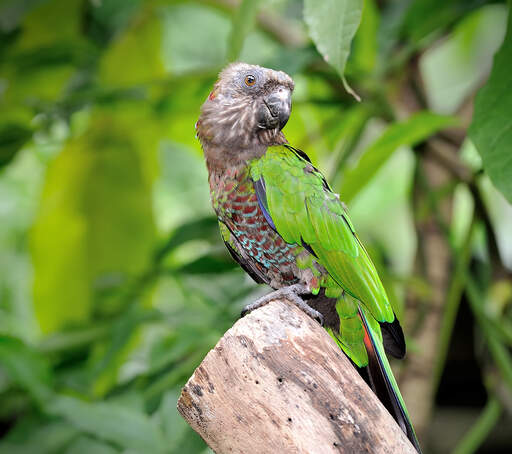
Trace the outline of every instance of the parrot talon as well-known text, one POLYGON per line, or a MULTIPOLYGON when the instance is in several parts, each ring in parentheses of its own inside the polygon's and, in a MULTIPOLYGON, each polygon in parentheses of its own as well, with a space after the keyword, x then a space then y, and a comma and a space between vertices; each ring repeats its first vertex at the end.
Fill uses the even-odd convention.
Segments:
POLYGON ((313 319, 317 321, 322 326, 324 326, 324 319, 322 314, 311 307, 298 296, 299 295, 307 294, 311 293, 309 288, 307 286, 300 284, 296 284, 276 290, 258 299, 254 302, 245 306, 241 313, 241 317, 243 317, 249 313, 265 305, 274 300, 282 298, 286 299, 295 305, 313 319))

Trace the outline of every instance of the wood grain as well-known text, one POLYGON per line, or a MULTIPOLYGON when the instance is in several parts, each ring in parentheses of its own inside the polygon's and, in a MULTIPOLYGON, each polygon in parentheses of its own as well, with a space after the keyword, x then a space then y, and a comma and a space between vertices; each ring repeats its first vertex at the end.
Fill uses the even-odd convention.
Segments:
POLYGON ((177 408, 185 419, 216 453, 323 453, 411 453, 417 453, 398 426, 325 330, 296 307, 285 301, 274 301, 239 320, 220 340, 214 349, 210 351, 183 389, 177 408))

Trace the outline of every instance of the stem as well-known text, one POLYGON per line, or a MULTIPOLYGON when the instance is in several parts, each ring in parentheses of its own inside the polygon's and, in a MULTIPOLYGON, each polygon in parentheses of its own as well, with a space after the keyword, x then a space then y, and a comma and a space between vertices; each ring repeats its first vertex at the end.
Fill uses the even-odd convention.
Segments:
POLYGON ((486 405, 478 418, 471 428, 459 442, 453 452, 453 454, 471 454, 477 451, 477 450, 485 440, 498 421, 502 411, 502 406, 498 399, 492 395, 488 399, 486 405))
POLYGON ((460 251, 454 253, 456 260, 455 267, 452 279, 447 295, 447 299, 441 324, 437 360, 434 366, 433 385, 434 394, 439 386, 440 379, 445 366, 449 346, 457 314, 465 284, 466 276, 466 271, 470 263, 473 233, 475 229, 475 218, 473 217, 465 239, 460 251))
POLYGON ((228 59, 230 61, 235 61, 239 58, 246 37, 253 27, 258 9, 259 5, 259 0, 242 0, 233 17, 232 28, 229 40, 228 59))

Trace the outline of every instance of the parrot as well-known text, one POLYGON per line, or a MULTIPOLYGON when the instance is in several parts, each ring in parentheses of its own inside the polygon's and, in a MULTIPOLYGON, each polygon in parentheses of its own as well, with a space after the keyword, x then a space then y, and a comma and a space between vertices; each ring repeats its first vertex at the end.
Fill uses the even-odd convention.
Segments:
POLYGON ((195 129, 206 161, 212 206, 217 216, 222 238, 231 256, 256 283, 269 285, 273 291, 245 307, 242 316, 278 298, 285 299, 322 324, 367 382, 417 450, 421 451, 412 423, 385 353, 398 358, 405 357, 406 348, 403 331, 395 315, 372 260, 357 234, 346 207, 305 153, 289 144, 282 131, 291 114, 291 98, 294 87, 293 79, 284 72, 236 61, 223 69, 201 109, 195 129))

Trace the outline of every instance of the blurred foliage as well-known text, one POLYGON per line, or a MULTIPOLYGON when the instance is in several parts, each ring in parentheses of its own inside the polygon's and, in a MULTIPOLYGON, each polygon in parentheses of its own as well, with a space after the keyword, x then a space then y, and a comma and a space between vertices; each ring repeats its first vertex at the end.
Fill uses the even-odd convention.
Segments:
POLYGON ((512 157, 510 151, 510 145, 512 141, 512 132, 508 116, 512 110, 512 94, 510 88, 509 58, 512 54, 512 23, 509 15, 508 29, 503 44, 495 58, 495 63, 488 82, 478 95, 475 105, 475 114, 470 132, 470 136, 482 156, 483 164, 491 179, 498 189, 504 194, 508 201, 512 203, 512 157))
POLYGON ((343 76, 346 63, 350 52, 351 42, 356 32, 360 22, 363 8, 363 0, 330 0, 322 2, 316 2, 312 0, 305 0, 304 5, 304 19, 308 26, 310 36, 323 56, 325 61, 330 64, 343 76))
MULTIPOLYGON (((512 62, 510 22, 505 2, 477 0, 346 0, 319 2, 292 0, 197 0, 3 0, 0 4, 0 340, 0 453, 201 453, 209 450, 175 411, 180 388, 210 348, 236 320, 242 306, 263 292, 244 275, 224 250, 209 202, 207 176, 193 125, 219 71, 228 61, 238 59, 286 71, 296 80, 293 112, 285 132, 292 144, 306 151, 349 205, 355 224, 377 265, 394 306, 405 327, 412 356, 435 348, 434 386, 437 390, 446 369, 451 341, 466 334, 455 332, 457 315, 467 300, 477 336, 465 346, 477 359, 488 400, 476 417, 459 432, 449 449, 439 449, 439 433, 422 433, 426 452, 476 452, 493 452, 490 434, 511 411, 512 375, 512 206, 512 178, 511 95, 509 79, 512 62), (409 300, 429 301, 434 291, 416 266, 426 245, 418 225, 432 215, 450 247, 451 272, 436 345, 414 342, 425 314, 409 300), (454 177, 445 186, 427 190, 421 168, 425 150, 441 141, 446 152, 437 156, 454 177), (465 138, 475 91, 483 85, 477 97, 469 139, 465 138), (450 199, 450 221, 442 220, 440 205, 450 199), (359 104, 346 89, 345 77, 362 100, 359 104)), ((512 449, 510 432, 501 444, 512 449)))

